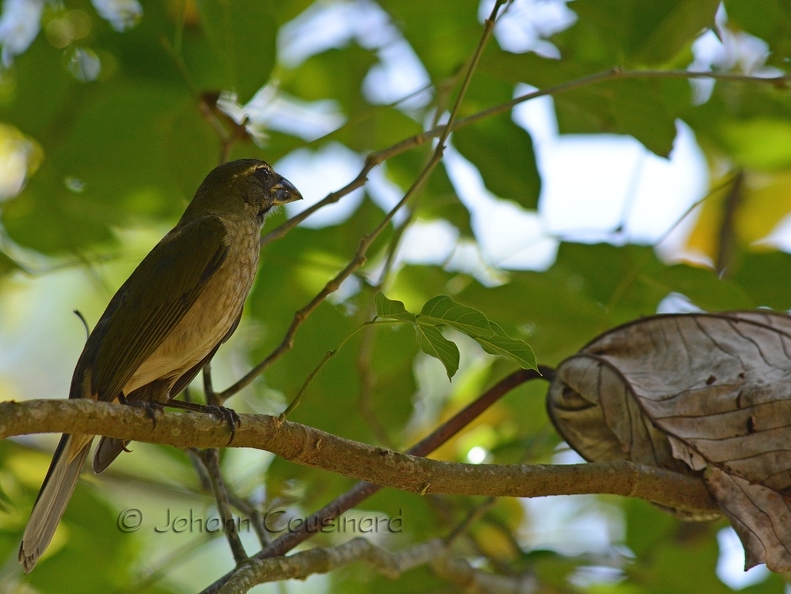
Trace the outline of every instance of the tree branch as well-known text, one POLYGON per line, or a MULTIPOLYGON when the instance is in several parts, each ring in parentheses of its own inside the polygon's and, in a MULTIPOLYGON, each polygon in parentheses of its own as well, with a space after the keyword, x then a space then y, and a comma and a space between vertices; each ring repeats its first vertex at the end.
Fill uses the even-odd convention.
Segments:
POLYGON ((433 561, 446 553, 446 545, 439 539, 417 545, 399 553, 392 553, 375 545, 363 538, 358 537, 336 547, 328 548, 318 547, 286 557, 251 560, 238 569, 219 592, 223 594, 234 594, 246 592, 255 585, 264 583, 289 579, 305 579, 311 575, 327 573, 356 561, 365 561, 389 578, 396 578, 404 572, 416 567, 433 561))
MULTIPOLYGON (((700 71, 672 70, 626 70, 618 68, 617 67, 521 95, 507 102, 496 105, 456 121, 450 127, 451 133, 488 117, 504 113, 521 103, 544 96, 555 96, 578 89, 615 80, 638 79, 707 79, 724 82, 769 84, 781 89, 791 81, 791 74, 775 77, 760 77, 735 73, 700 71)), ((440 125, 419 134, 414 135, 384 149, 370 153, 357 177, 344 187, 329 194, 322 200, 296 215, 272 231, 262 237, 262 246, 283 237, 292 229, 319 209, 339 201, 343 197, 365 185, 369 173, 380 164, 405 152, 422 145, 440 136, 446 130, 446 125, 440 125)))
POLYGON ((224 533, 227 539, 236 564, 240 564, 248 558, 235 524, 233 520, 229 496, 221 471, 219 460, 219 448, 210 448, 200 451, 200 457, 210 478, 212 490, 217 504, 217 509, 221 519, 224 533))
MULTIPOLYGON (((522 383, 541 377, 547 379, 554 377, 554 369, 539 365, 540 374, 532 370, 519 370, 500 380, 485 392, 424 438, 409 448, 406 453, 415 456, 427 456, 459 432, 503 396, 522 383)), ((308 525, 322 525, 337 518, 380 490, 381 486, 368 482, 362 481, 357 483, 350 489, 311 515, 300 530, 290 531, 278 537, 254 556, 261 559, 285 554, 301 543, 315 535, 315 531, 308 530, 308 525)), ((225 576, 205 590, 203 594, 216 591, 228 576, 225 576)))
POLYGON ((429 564, 434 573, 469 592, 486 592, 530 594, 538 591, 538 583, 535 577, 530 575, 497 576, 473 568, 466 560, 450 556, 447 543, 438 539, 415 545, 397 553, 393 553, 362 538, 358 537, 338 546, 330 548, 316 548, 284 557, 251 560, 238 570, 220 590, 220 594, 242 594, 259 584, 290 579, 305 579, 311 575, 328 573, 356 561, 363 561, 390 579, 395 579, 408 570, 429 564))
MULTIPOLYGON (((527 497, 602 493, 636 497, 679 509, 693 511, 718 509, 701 480, 661 469, 627 462, 568 465, 475 465, 431 460, 348 440, 313 428, 287 421, 280 422, 276 416, 245 414, 230 446, 267 450, 289 461, 381 485, 419 494, 473 495, 527 497)), ((150 442, 181 447, 225 447, 228 443, 229 431, 226 423, 208 414, 192 413, 166 413, 159 416, 155 428, 144 411, 132 407, 85 399, 0 402, 0 438, 40 432, 65 432, 104 435, 120 439, 150 442)))

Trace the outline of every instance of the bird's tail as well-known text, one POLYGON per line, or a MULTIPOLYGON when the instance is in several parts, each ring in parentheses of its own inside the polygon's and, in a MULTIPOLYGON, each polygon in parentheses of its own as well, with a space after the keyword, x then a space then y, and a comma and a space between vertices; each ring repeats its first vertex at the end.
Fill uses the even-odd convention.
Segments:
POLYGON ((49 544, 71 497, 90 447, 93 436, 64 434, 58 446, 24 532, 19 551, 18 559, 27 574, 31 571, 49 544))
POLYGON ((100 474, 125 450, 130 441, 112 438, 102 437, 95 451, 92 468, 96 474, 100 474))

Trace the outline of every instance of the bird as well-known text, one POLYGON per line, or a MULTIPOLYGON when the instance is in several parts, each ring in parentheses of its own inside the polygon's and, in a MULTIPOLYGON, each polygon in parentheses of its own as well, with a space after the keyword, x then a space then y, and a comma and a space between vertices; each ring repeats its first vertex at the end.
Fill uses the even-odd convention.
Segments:
MULTIPOLYGON (((68 398, 87 398, 132 404, 166 404, 186 387, 237 328, 245 301, 257 272, 261 232, 265 218, 275 207, 303 198, 297 188, 262 160, 244 159, 223 164, 210 171, 174 228, 163 237, 116 292, 88 338, 73 373, 68 398)), ((28 574, 49 545, 73 492, 95 435, 64 434, 59 442, 22 537, 18 559, 28 574)), ((93 470, 100 474, 125 448, 127 441, 102 437, 94 455, 93 470)))

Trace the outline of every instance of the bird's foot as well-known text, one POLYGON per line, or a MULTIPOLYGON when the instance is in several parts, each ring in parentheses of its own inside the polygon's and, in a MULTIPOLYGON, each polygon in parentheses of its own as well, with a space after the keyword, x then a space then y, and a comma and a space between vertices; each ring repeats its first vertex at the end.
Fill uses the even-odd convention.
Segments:
POLYGON ((231 435, 228 443, 231 443, 235 435, 237 427, 241 425, 241 417, 232 409, 218 405, 206 405, 205 412, 211 414, 221 420, 225 420, 229 428, 231 435))
POLYGON ((223 406, 215 405, 204 405, 186 402, 180 400, 172 399, 166 404, 168 406, 196 412, 208 413, 217 418, 226 422, 231 433, 228 443, 231 443, 234 439, 237 427, 241 424, 241 418, 234 410, 223 406))
POLYGON ((157 413, 164 414, 164 408, 162 404, 156 401, 142 400, 131 400, 121 396, 119 399, 120 403, 129 406, 137 407, 143 409, 147 417, 149 417, 152 421, 153 428, 156 428, 157 422, 157 413))

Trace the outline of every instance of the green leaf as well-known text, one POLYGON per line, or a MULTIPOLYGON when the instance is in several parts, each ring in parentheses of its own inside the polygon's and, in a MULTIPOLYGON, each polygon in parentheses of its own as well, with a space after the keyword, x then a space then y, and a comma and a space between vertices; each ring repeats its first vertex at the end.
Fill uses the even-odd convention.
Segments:
MULTIPOLYGON (((462 236, 469 238, 474 238, 469 210, 460 200, 444 166, 440 166, 435 169, 418 191, 419 199, 414 204, 417 218, 427 220, 443 220, 447 221, 457 228, 462 236)), ((432 146, 426 146, 421 149, 413 150, 404 152, 387 161, 385 168, 388 178, 394 181, 404 192, 410 187, 430 157, 432 146)))
POLYGON ((381 0, 378 4, 392 16, 392 22, 398 27, 417 55, 433 80, 439 80, 454 74, 468 59, 480 38, 482 27, 477 18, 479 0, 442 0, 429 5, 423 0, 381 0), (427 6, 431 6, 432 10, 427 13, 427 6))
POLYGON ((20 270, 20 266, 18 265, 16 261, 3 252, 0 252, 0 275, 4 275, 17 270, 20 270))
POLYGON ((382 292, 377 292, 374 299, 375 300, 376 314, 379 317, 389 318, 408 322, 415 323, 416 319, 415 315, 407 311, 402 301, 392 300, 388 299, 382 292))
MULTIPOLYGON (((685 80, 629 79, 614 79, 557 94, 554 98, 559 133, 618 133, 631 135, 657 155, 667 157, 672 149, 676 133, 675 121, 681 110, 690 106, 690 84, 685 80)), ((557 85, 607 69, 612 66, 585 63, 581 64, 570 59, 554 60, 528 53, 516 55, 505 52, 492 52, 483 58, 480 68, 487 73, 514 84, 521 82, 543 89, 557 85)), ((505 144, 495 152, 504 159, 509 154, 505 144)))
POLYGON ((402 141, 404 138, 422 131, 420 124, 398 109, 388 106, 375 106, 360 112, 338 129, 322 138, 322 143, 339 142, 353 150, 360 152, 380 149, 402 141))
POLYGON ((310 57, 298 67, 286 73, 282 85, 284 91, 306 101, 316 101, 334 99, 345 113, 359 117, 361 109, 366 107, 367 103, 362 94, 362 84, 371 67, 378 62, 374 50, 364 48, 354 42, 342 48, 333 48, 310 57))
POLYGON ((780 310, 786 310, 791 308, 791 290, 787 283, 777 280, 787 278, 787 274, 791 273, 791 255, 778 251, 771 251, 763 253, 745 253, 730 279, 739 286, 754 300, 751 306, 766 306, 780 310))
POLYGON ((489 336, 494 333, 488 320, 484 314, 473 308, 459 304, 447 295, 441 295, 431 299, 423 306, 418 319, 419 323, 439 325, 449 325, 471 337, 484 336, 489 336))
POLYGON ((728 17, 728 24, 737 30, 742 30, 760 38, 768 44, 767 64, 786 69, 788 58, 791 54, 791 5, 785 0, 725 0, 724 4, 728 17))
POLYGON ((195 0, 201 19, 201 23, 214 52, 214 59, 222 65, 228 87, 236 91, 240 103, 244 104, 267 82, 275 64, 277 24, 268 2, 257 0, 195 0))
POLYGON ((487 318, 483 313, 476 309, 458 303, 448 296, 437 296, 426 303, 417 319, 418 325, 449 325, 477 341, 488 353, 505 356, 524 368, 536 369, 536 360, 532 348, 522 340, 510 338, 501 327, 487 318))
POLYGON ((423 323, 419 320, 415 325, 416 336, 421 349, 425 353, 440 360, 445 367, 449 380, 450 380, 459 368, 460 354, 458 348, 455 343, 446 339, 435 325, 423 323))
POLYGON ((573 30, 568 31, 569 35, 575 34, 577 40, 584 39, 589 45, 594 40, 623 65, 659 65, 667 62, 683 49, 688 48, 704 28, 712 27, 719 0, 658 0, 648 3, 638 0, 580 0, 572 5, 579 19, 573 30))
POLYGON ((636 4, 638 19, 647 25, 645 30, 639 31, 641 39, 637 44, 633 60, 647 64, 660 64, 669 61, 680 51, 690 46, 703 30, 714 26, 714 18, 721 0, 665 0, 661 2, 652 2, 647 5, 641 1, 636 4), (649 18, 639 18, 646 14, 649 18))
POLYGON ((786 168, 791 164, 791 123, 787 119, 777 118, 754 118, 747 120, 733 121, 722 127, 721 135, 729 149, 729 153, 733 155, 739 164, 743 164, 748 167, 765 171, 786 168))
POLYGON ((578 63, 582 62, 628 66, 656 66, 670 62, 690 47, 704 29, 714 27, 714 17, 720 0, 657 0, 653 3, 640 0, 581 0, 573 5, 578 18, 575 26, 550 39, 559 47, 562 55, 578 63))
POLYGON ((485 350, 491 354, 500 355, 512 360, 524 369, 537 369, 536 357, 532 349, 528 344, 521 340, 511 338, 506 335, 496 334, 490 337, 475 337, 475 339, 485 350))
POLYGON ((497 196, 513 200, 525 208, 533 209, 537 208, 541 184, 531 137, 524 129, 514 123, 510 118, 500 117, 492 117, 463 128, 454 133, 452 142, 462 155, 473 163, 478 169, 487 188, 497 196))

